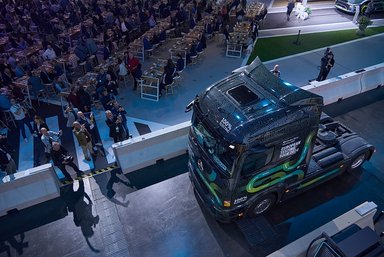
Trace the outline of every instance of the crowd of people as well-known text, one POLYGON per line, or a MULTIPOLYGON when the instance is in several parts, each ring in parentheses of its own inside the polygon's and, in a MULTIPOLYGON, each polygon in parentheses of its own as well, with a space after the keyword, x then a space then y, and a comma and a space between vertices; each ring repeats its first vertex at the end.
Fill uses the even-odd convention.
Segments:
MULTIPOLYGON (((83 151, 85 160, 88 161, 99 152, 104 153, 100 147, 101 143, 92 111, 92 106, 99 101, 105 110, 105 122, 111 130, 109 134, 115 143, 131 137, 127 125, 126 111, 118 102, 116 96, 120 94, 119 86, 130 75, 133 81, 132 89, 137 90, 139 80, 142 75, 142 62, 131 52, 128 44, 156 26, 159 19, 167 19, 175 37, 180 37, 192 29, 199 23, 204 22, 204 32, 199 40, 194 40, 191 44, 185 60, 178 54, 178 60, 168 60, 160 82, 160 92, 178 76, 178 72, 206 47, 206 37, 211 37, 216 33, 226 33, 230 10, 241 4, 242 9, 246 9, 246 1, 228 1, 218 8, 215 2, 203 0, 134 1, 130 0, 105 1, 87 0, 83 1, 71 0, 47 0, 25 1, 3 0, 0 9, 0 111, 11 113, 17 125, 18 131, 26 143, 29 139, 25 131, 26 126, 35 141, 43 151, 35 150, 35 166, 40 165, 40 152, 45 152, 45 162, 52 160, 63 172, 65 176, 69 179, 65 166, 69 165, 78 172, 73 166, 73 160, 60 143, 61 131, 50 131, 39 110, 33 109, 25 95, 25 91, 16 83, 18 79, 28 77, 27 82, 32 96, 38 97, 40 93, 46 91, 48 84, 57 93, 68 90, 68 106, 64 112, 67 119, 67 127, 70 127, 83 151), (82 75, 78 66, 84 62, 86 71, 93 69, 93 62, 102 62, 115 54, 121 48, 125 49, 124 56, 118 59, 118 67, 99 68, 95 84, 95 90, 91 92, 84 89, 83 85, 75 79, 82 75), (211 15, 211 19, 204 19, 204 15, 211 15)), ((0 144, 0 158, 3 169, 10 174, 16 171, 11 150, 4 144, 0 144)), ((151 38, 143 37, 142 42, 146 49, 165 41, 168 35, 164 29, 158 28, 151 38)), ((6 140, 6 136, 3 132, 1 140, 6 140)))

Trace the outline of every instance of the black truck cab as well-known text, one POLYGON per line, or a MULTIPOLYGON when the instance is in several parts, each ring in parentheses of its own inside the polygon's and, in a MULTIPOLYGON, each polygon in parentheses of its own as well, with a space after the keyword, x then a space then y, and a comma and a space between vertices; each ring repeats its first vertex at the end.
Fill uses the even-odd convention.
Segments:
POLYGON ((192 125, 189 136, 189 172, 191 180, 197 194, 210 212, 220 221, 229 222, 245 214, 252 216, 264 213, 276 203, 318 184, 349 169, 356 169, 371 156, 374 148, 350 129, 322 113, 323 103, 322 97, 294 86, 278 78, 269 72, 258 58, 242 72, 234 74, 210 86, 193 101, 192 125))

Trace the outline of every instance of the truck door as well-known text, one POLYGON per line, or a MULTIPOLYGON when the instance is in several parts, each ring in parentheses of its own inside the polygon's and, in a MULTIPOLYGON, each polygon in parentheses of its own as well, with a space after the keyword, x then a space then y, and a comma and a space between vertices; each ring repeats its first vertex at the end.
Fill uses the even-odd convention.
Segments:
POLYGON ((309 134, 305 133, 290 136, 283 140, 276 141, 273 146, 261 148, 260 147, 252 149, 246 152, 245 153, 242 163, 239 168, 240 172, 238 187, 239 190, 238 195, 242 195, 247 193, 248 197, 255 197, 265 190, 274 188, 274 191, 279 190, 283 190, 303 178, 306 171, 310 153, 312 148, 315 132, 309 134))

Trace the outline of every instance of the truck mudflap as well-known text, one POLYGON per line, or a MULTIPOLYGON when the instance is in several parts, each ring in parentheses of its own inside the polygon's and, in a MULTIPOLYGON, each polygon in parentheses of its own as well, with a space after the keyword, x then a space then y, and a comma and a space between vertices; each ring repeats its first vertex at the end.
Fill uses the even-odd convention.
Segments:
POLYGON ((369 160, 371 156, 375 149, 373 145, 369 144, 366 140, 357 135, 354 135, 347 138, 341 139, 339 143, 341 152, 351 160, 352 160, 363 153, 368 153, 367 158, 365 159, 369 160))

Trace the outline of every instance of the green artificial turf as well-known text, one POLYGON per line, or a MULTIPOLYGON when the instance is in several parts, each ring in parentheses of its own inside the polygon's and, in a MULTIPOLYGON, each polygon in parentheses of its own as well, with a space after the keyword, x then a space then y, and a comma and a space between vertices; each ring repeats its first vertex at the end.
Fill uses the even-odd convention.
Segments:
MULTIPOLYGON (((267 61, 308 51, 341 43, 361 38, 361 36, 356 35, 356 29, 347 30, 304 34, 300 35, 299 41, 299 45, 293 43, 297 40, 297 35, 287 36, 280 36, 268 38, 262 38, 258 39, 252 53, 249 58, 247 64, 251 63, 257 55, 263 61, 267 61)), ((365 32, 365 36, 370 36, 384 32, 384 26, 376 27, 367 28, 365 32)))

